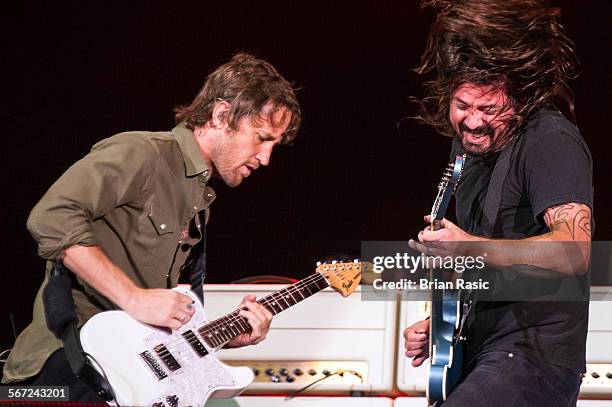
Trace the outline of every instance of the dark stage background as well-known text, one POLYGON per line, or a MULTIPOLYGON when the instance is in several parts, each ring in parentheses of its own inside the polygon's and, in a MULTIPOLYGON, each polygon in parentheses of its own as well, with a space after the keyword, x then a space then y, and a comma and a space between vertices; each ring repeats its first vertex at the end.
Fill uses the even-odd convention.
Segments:
MULTIPOLYGON (((9 347, 13 340, 11 318, 18 333, 31 319, 31 304, 43 276, 43 261, 35 255, 36 248, 24 225, 29 211, 54 180, 72 163, 84 155, 96 141, 126 130, 167 130, 173 127, 172 107, 192 100, 208 73, 240 49, 267 59, 300 88, 298 94, 304 113, 304 125, 294 146, 277 149, 268 168, 262 168, 235 190, 220 185, 209 228, 209 282, 226 283, 247 275, 274 274, 301 278, 312 272, 317 259, 342 254, 358 258, 361 240, 408 240, 423 227, 422 216, 429 210, 442 169, 448 157, 450 142, 426 127, 404 120, 396 131, 398 121, 412 112, 407 96, 421 94, 421 79, 410 70, 418 64, 431 18, 430 11, 419 11, 418 1, 335 1, 326 2, 212 1, 176 2, 56 2, 22 3, 13 18, 16 55, 12 61, 16 94, 2 154, 4 173, 3 227, 5 231, 0 312, 1 350, 9 347)), ((561 1, 566 29, 576 43, 583 73, 574 84, 578 124, 593 153, 596 200, 596 240, 611 240, 612 203, 609 163, 609 78, 609 13, 602 9, 607 2, 561 1)))

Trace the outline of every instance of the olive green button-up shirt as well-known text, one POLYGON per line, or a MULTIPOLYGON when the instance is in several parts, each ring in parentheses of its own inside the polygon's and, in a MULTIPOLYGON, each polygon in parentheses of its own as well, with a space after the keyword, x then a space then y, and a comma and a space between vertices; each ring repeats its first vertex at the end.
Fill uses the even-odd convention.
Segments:
MULTIPOLYGON (((49 356, 63 345, 47 328, 42 297, 53 261, 67 248, 73 245, 100 246, 111 261, 121 268, 134 283, 143 288, 170 288, 176 285, 192 246, 202 239, 202 226, 198 213, 204 210, 208 220, 208 209, 216 194, 207 184, 212 172, 202 158, 195 135, 181 123, 170 132, 131 132, 118 134, 95 144, 90 153, 70 167, 51 187, 29 215, 27 226, 38 245, 38 255, 48 260, 45 278, 35 300, 32 323, 19 335, 4 368, 2 382, 8 383, 25 379, 38 373, 49 356)), ((118 307, 78 278, 72 290, 80 326, 93 315, 104 310, 118 307)))

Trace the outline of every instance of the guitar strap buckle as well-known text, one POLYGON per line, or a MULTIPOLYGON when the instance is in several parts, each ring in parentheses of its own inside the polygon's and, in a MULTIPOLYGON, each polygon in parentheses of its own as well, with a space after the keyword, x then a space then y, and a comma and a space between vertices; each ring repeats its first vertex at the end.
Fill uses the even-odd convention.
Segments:
POLYGON ((456 336, 456 341, 464 341, 466 338, 462 336, 464 326, 465 326, 468 316, 469 315, 471 311, 473 306, 473 302, 471 301, 466 301, 461 304, 462 309, 460 321, 456 336))

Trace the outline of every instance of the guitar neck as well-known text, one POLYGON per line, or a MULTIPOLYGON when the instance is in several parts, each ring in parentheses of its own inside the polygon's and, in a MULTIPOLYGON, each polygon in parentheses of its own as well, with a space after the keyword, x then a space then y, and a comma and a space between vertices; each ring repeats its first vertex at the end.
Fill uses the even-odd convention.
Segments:
MULTIPOLYGON (((274 315, 275 315, 285 310, 329 286, 325 278, 319 272, 268 295, 257 300, 257 303, 262 305, 274 315)), ((210 322, 197 329, 198 333, 200 334, 210 347, 218 347, 239 335, 252 329, 246 318, 240 315, 239 316, 240 308, 224 316, 210 322)))

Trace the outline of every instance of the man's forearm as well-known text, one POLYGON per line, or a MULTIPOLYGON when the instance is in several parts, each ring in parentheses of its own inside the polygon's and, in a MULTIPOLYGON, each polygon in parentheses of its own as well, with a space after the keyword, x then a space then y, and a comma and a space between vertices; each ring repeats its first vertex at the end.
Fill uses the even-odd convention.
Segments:
POLYGON ((541 277, 556 277, 556 273, 567 275, 580 275, 585 273, 588 269, 590 249, 590 241, 575 241, 563 230, 556 229, 544 234, 524 239, 510 240, 478 238, 473 246, 475 255, 482 255, 486 252, 486 263, 492 266, 506 268, 519 273, 541 277))
POLYGON ((125 273, 110 260, 99 246, 88 246, 74 245, 64 251, 63 264, 92 287, 122 309, 129 308, 129 303, 135 296, 135 292, 140 289, 129 279, 125 273))
POLYGON ((97 291, 122 309, 135 319, 143 323, 170 328, 176 330, 189 321, 195 311, 191 305, 193 301, 191 297, 168 289, 141 288, 131 281, 125 273, 111 261, 98 246, 86 246, 74 245, 65 250, 63 260, 65 265, 97 291))
POLYGON ((543 212, 544 220, 550 231, 540 235, 523 239, 511 240, 500 240, 475 237, 471 240, 479 243, 470 246, 481 255, 487 253, 486 262, 493 266, 507 268, 520 273, 543 277, 557 277, 554 272, 570 276, 583 274, 587 272, 590 259, 591 225, 591 210, 589 206, 580 203, 570 202, 550 207, 543 212))

